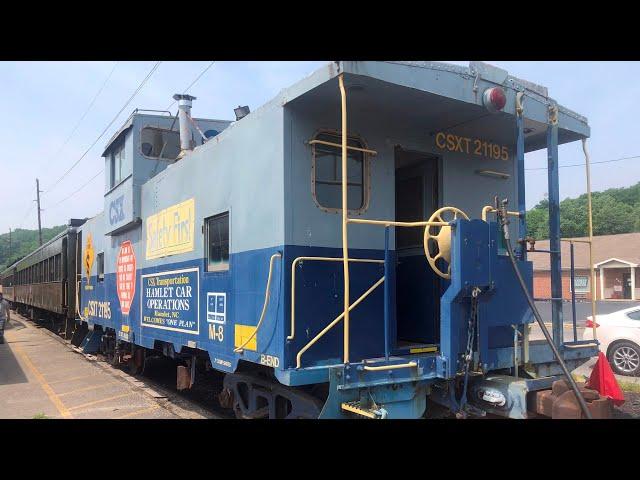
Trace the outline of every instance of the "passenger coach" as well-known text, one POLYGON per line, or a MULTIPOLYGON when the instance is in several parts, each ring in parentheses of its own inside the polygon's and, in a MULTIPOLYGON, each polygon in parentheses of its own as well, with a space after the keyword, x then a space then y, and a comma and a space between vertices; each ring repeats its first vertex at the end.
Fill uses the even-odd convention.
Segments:
POLYGON ((31 253, 4 270, 0 275, 0 281, 3 287, 4 297, 18 312, 34 320, 45 319, 54 321, 64 332, 66 338, 71 338, 77 316, 76 307, 76 292, 78 252, 77 227, 83 224, 84 220, 72 219, 63 231, 31 253))

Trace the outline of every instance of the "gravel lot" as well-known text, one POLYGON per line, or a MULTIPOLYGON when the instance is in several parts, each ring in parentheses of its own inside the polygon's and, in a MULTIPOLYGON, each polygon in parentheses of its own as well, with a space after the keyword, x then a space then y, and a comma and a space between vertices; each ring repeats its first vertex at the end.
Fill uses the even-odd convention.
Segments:
POLYGON ((627 419, 634 418, 640 418, 640 393, 634 392, 624 392, 625 398, 625 402, 622 406, 614 408, 614 413, 613 418, 627 419))

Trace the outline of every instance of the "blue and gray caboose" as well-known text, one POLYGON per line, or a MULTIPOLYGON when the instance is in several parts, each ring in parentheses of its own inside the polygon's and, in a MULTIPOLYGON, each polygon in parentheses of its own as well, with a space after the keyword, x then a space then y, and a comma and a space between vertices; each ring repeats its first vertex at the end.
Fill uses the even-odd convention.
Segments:
MULTIPOLYGON (((242 417, 297 418, 420 418, 433 402, 456 412, 527 418, 533 411, 531 395, 546 389, 566 370, 597 354, 597 342, 564 341, 561 309, 553 302, 553 342, 528 340, 533 314, 518 277, 531 289, 532 265, 527 259, 523 154, 546 147, 549 153, 550 232, 553 244, 559 242, 558 145, 589 137, 588 120, 551 100, 545 88, 478 61, 465 67, 433 62, 340 62, 331 63, 278 94, 273 100, 253 112, 238 108, 236 122, 192 118, 193 96, 177 94, 178 114, 136 110, 109 142, 103 154, 106 176, 103 212, 78 228, 83 253, 78 268, 80 302, 75 342, 83 348, 142 369, 145 357, 154 351, 179 359, 178 385, 189 388, 200 365, 226 373, 219 401, 242 417)), ((560 257, 551 253, 556 289, 559 281, 560 257)))

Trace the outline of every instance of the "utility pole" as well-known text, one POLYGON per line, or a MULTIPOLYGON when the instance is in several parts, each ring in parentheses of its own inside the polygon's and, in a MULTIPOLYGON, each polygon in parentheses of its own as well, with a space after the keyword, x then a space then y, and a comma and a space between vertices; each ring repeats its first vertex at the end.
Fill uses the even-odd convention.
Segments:
POLYGON ((10 227, 9 230, 9 251, 8 258, 11 259, 12 240, 12 231, 10 227))
POLYGON ((41 191, 39 189, 39 180, 36 178, 37 206, 38 223, 39 243, 40 247, 42 244, 42 240, 41 221, 41 216, 40 199, 40 195, 41 191))

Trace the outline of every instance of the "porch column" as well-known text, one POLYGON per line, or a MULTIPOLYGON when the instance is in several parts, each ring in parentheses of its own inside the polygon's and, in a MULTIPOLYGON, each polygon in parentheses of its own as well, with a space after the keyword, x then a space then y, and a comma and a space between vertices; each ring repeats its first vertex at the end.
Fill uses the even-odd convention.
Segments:
POLYGON ((605 300, 604 293, 604 285, 605 281, 604 274, 604 268, 602 267, 599 268, 600 274, 600 298, 601 300, 605 300))
POLYGON ((635 297, 635 268, 637 267, 630 267, 631 273, 631 299, 633 300, 637 299, 635 297))
POLYGON ((526 210, 525 191, 525 152, 524 129, 524 121, 521 100, 523 94, 518 92, 519 100, 517 102, 521 108, 516 108, 516 146, 517 168, 517 186, 518 210, 521 214, 519 218, 518 231, 518 251, 520 260, 526 260, 527 255, 526 252, 527 251, 525 239, 527 234, 526 227, 526 218, 525 214, 526 210))
POLYGON ((556 347, 561 348, 563 344, 562 279, 561 274, 560 236, 559 185, 558 160, 558 138, 557 105, 549 107, 549 123, 547 127, 548 186, 549 230, 551 288, 552 326, 553 340, 556 347))

